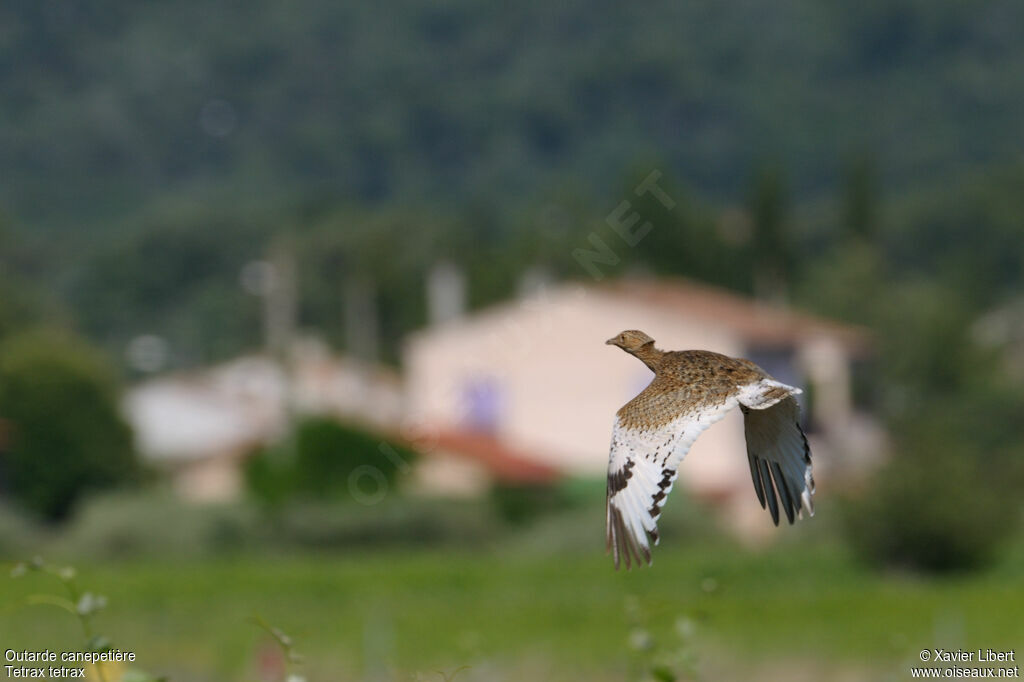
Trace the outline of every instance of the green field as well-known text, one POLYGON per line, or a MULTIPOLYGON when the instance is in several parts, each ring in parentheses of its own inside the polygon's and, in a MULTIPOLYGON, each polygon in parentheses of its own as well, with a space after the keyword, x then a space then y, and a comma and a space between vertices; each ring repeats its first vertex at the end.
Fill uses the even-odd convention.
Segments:
MULTIPOLYGON (((255 613, 292 634, 306 660, 299 670, 310 680, 440 680, 463 666, 459 680, 603 680, 646 679, 650 659, 664 662, 683 674, 692 665, 694 679, 906 680, 920 650, 931 646, 1018 649, 1024 640, 1024 561, 1014 553, 985 574, 939 579, 877 574, 856 567, 841 550, 778 548, 756 554, 733 548, 677 547, 659 551, 652 569, 615 574, 605 556, 572 553, 489 556, 476 553, 385 553, 292 557, 251 556, 214 560, 109 562, 79 565, 81 586, 109 596, 110 606, 95 622, 117 647, 135 651, 144 667, 178 681, 259 680, 258 662, 273 649, 269 639, 245 621, 255 613)), ((48 606, 21 606, 27 595, 57 591, 61 586, 48 576, 0 579, 0 638, 5 648, 77 649, 81 632, 72 616, 48 606)))

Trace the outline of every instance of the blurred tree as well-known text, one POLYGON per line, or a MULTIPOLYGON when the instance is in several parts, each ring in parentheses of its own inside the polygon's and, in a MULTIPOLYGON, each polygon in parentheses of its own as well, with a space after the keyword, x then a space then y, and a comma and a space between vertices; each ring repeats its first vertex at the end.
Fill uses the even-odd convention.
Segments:
POLYGON ((991 560, 1000 541, 1010 535, 1016 524, 1007 523, 1007 513, 1015 513, 987 492, 971 461, 947 454, 946 449, 935 452, 904 451, 878 472, 872 484, 874 490, 848 508, 845 517, 849 536, 855 550, 870 563, 881 566, 939 572, 977 568, 991 560))
POLYGON ((0 339, 15 332, 33 325, 50 324, 59 325, 67 321, 66 316, 57 301, 40 288, 35 286, 32 275, 36 265, 33 250, 26 245, 24 235, 14 230, 9 220, 0 212, 0 339))
POLYGON ((0 274, 0 339, 39 322, 45 317, 48 306, 36 292, 18 282, 0 274))
POLYGON ((563 511, 571 506, 571 502, 563 488, 556 484, 521 484, 497 483, 490 489, 490 498, 500 518, 513 525, 522 525, 558 511, 563 511))
POLYGON ((598 0, 587 9, 532 0, 489 9, 458 2, 439 8, 398 0, 385 18, 371 5, 300 0, 294 17, 283 26, 266 0, 254 0, 252 17, 238 7, 183 0, 172 11, 122 0, 95 2, 72 9, 53 1, 5 3, 0 9, 0 24, 10 28, 0 59, 0 107, 0 171, 5 179, 0 195, 16 212, 73 231, 85 223, 105 227, 110 216, 130 214, 160 197, 185 195, 232 204, 314 188, 370 203, 436 198, 448 205, 483 196, 507 206, 548 186, 554 177, 575 177, 601 197, 637 151, 670 150, 668 161, 702 192, 722 196, 734 190, 750 151, 769 138, 785 153, 797 191, 811 191, 846 140, 889 140, 896 129, 902 142, 885 150, 900 190, 927 174, 944 174, 957 165, 1012 158, 1022 130, 1016 111, 1022 87, 1014 76, 1024 53, 1010 34, 993 33, 992 25, 1015 26, 1024 21, 1024 8, 1005 1, 981 10, 959 2, 873 2, 823 9, 810 0, 785 0, 774 13, 746 14, 742 3, 656 1, 644 14, 630 14, 609 0, 598 0), (131 36, 136 60, 109 60, 110 45, 131 36), (309 64, 346 63, 348 68, 330 80, 309 64), (547 26, 523 43, 523 31, 547 26), (179 46, 192 45, 185 65, 179 46), (943 100, 940 116, 929 108, 943 100))
MULTIPOLYGON (((620 195, 615 202, 608 205, 604 214, 592 215, 583 223, 590 231, 572 233, 573 244, 557 255, 566 261, 566 252, 572 248, 586 245, 589 233, 597 233, 620 259, 620 263, 607 269, 610 276, 619 275, 632 271, 648 271, 665 276, 681 276, 742 291, 750 291, 750 268, 743 238, 736 240, 724 233, 713 209, 693 198, 688 188, 662 169, 668 165, 657 159, 637 164, 625 175, 620 195), (594 217, 601 217, 601 223, 594 223, 594 217)), ((580 276, 578 265, 573 275, 580 276)))
POLYGON ((328 418, 310 418, 298 423, 295 434, 295 485, 301 493, 317 497, 350 497, 360 482, 360 471, 372 471, 370 484, 376 487, 368 493, 373 494, 380 485, 392 486, 402 467, 411 465, 414 455, 410 450, 357 427, 341 424, 328 418), (393 461, 390 456, 397 456, 398 461, 393 461))
MULTIPOLYGON (((1007 470, 988 459, 992 453, 978 437, 977 428, 990 425, 987 420, 965 418, 965 404, 958 400, 953 409, 938 410, 904 421, 895 431, 898 439, 892 458, 874 475, 867 493, 860 499, 848 505, 844 516, 848 533, 854 548, 862 558, 876 565, 936 572, 969 569, 985 565, 993 558, 1001 542, 1012 535, 1019 526, 1019 503, 1011 485, 993 480, 993 472, 1007 470)), ((1022 455, 1019 445, 1013 454, 1022 455)))
POLYGON ((82 329, 119 356, 130 340, 140 334, 157 334, 168 341, 173 365, 190 365, 220 359, 260 345, 259 302, 245 292, 239 279, 244 265, 264 256, 265 226, 258 221, 250 221, 242 212, 226 215, 218 211, 191 211, 173 211, 140 219, 138 227, 126 238, 111 241, 83 254, 68 294, 82 329))
POLYGON ((795 263, 787 227, 788 198, 781 170, 772 166, 763 166, 754 176, 749 203, 749 210, 753 221, 752 262, 754 273, 754 292, 758 297, 773 300, 784 300, 788 295, 789 285, 796 275, 793 270, 795 263))
POLYGON ((721 245, 715 234, 709 212, 702 210, 691 198, 687 189, 676 180, 660 171, 666 164, 654 162, 636 168, 627 174, 622 185, 622 195, 617 205, 609 206, 612 210, 605 218, 605 232, 610 224, 636 240, 635 246, 618 235, 611 236, 609 243, 623 255, 624 268, 639 266, 649 268, 660 274, 682 276, 713 281, 718 281, 712 264, 717 263, 721 245))
POLYGON ((286 444, 279 444, 275 447, 264 448, 255 452, 245 461, 244 476, 247 490, 256 500, 270 508, 279 508, 295 495, 295 478, 293 453, 286 444))
POLYGON ((392 489, 398 476, 415 461, 416 454, 404 446, 359 427, 340 423, 327 417, 308 417, 298 422, 293 431, 283 442, 255 453, 246 464, 246 477, 250 491, 261 501, 275 505, 296 497, 366 500, 382 496, 392 489))
POLYGON ((838 244, 808 262, 801 277, 794 288, 794 299, 798 305, 826 316, 866 325, 877 328, 886 302, 892 296, 892 287, 879 250, 872 244, 860 241, 851 241, 838 244))
POLYGON ((373 355, 386 362, 396 363, 404 334, 425 323, 425 298, 422 292, 426 272, 439 251, 437 244, 452 224, 428 212, 400 210, 370 211, 341 207, 319 216, 305 229, 296 233, 299 279, 300 321, 321 331, 333 342, 351 352, 361 349, 350 347, 359 339, 379 339, 380 346, 373 355), (354 334, 345 325, 374 324, 377 328, 374 333, 354 334), (373 316, 359 316, 358 309, 373 306, 373 316), (346 313, 345 304, 354 307, 346 313))
POLYGON ((875 165, 868 156, 859 156, 847 163, 845 171, 842 215, 844 232, 847 238, 869 241, 876 235, 878 215, 877 206, 877 186, 875 165))
POLYGON ((517 278, 538 254, 529 252, 515 234, 484 206, 474 205, 457 214, 422 207, 415 209, 404 207, 372 210, 347 206, 331 206, 308 218, 306 226, 295 231, 299 277, 301 321, 349 352, 397 364, 404 335, 428 323, 425 284, 431 269, 441 261, 454 265, 468 279, 466 303, 470 308, 505 298, 514 290, 517 278), (365 343, 374 338, 380 341, 375 353, 367 353, 365 343), (352 325, 374 325, 377 329, 353 332, 352 325))
POLYGON ((87 491, 132 480, 138 472, 130 430, 118 414, 116 375, 101 355, 83 342, 65 334, 49 331, 37 331, 11 335, 0 344, 0 415, 9 425, 9 441, 3 468, 8 478, 7 492, 17 503, 51 521, 63 520, 70 514, 77 500, 87 491))
POLYGON ((895 226, 887 240, 892 259, 913 275, 939 282, 978 309, 990 306, 1024 289, 1024 250, 1020 247, 1024 236, 1020 218, 1024 213, 1024 194, 1019 190, 1024 182, 1024 162, 1013 165, 966 173, 941 191, 921 192, 909 196, 896 207, 895 226))
POLYGON ((875 332, 874 372, 869 388, 891 435, 890 459, 874 477, 860 499, 848 505, 846 527, 854 549, 869 563, 938 571, 968 568, 985 564, 1019 524, 1020 506, 1016 492, 1024 482, 1024 428, 1018 416, 1024 409, 1024 388, 1005 377, 997 351, 979 346, 971 331, 983 308, 1016 275, 1009 265, 1021 257, 1019 249, 1010 249, 1010 216, 995 207, 1020 203, 998 184, 959 186, 941 209, 917 196, 887 210, 887 233, 876 232, 879 208, 873 208, 868 169, 853 165, 847 179, 841 218, 832 249, 811 264, 797 290, 800 302, 820 312, 866 324, 875 332), (986 235, 976 249, 966 247, 975 228, 986 235), (977 282, 963 283, 963 270, 979 273, 977 282), (983 259, 995 270, 981 275, 983 259), (991 249, 1009 249, 1010 253, 997 254, 991 249), (943 233, 953 241, 935 238, 943 233))
POLYGON ((862 498, 848 507, 847 528, 855 550, 871 563, 934 571, 965 569, 983 565, 993 557, 1000 543, 1019 526, 1020 504, 1017 492, 1024 483, 1024 428, 1018 416, 1024 409, 1024 389, 1004 378, 997 354, 977 345, 970 333, 974 312, 966 296, 937 284, 913 281, 876 287, 879 296, 872 311, 878 336, 877 383, 894 446, 889 462, 876 473, 862 498))

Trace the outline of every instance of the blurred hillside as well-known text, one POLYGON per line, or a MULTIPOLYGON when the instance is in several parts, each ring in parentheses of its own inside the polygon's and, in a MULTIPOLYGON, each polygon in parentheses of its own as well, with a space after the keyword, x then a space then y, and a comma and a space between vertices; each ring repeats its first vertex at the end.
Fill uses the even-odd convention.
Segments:
POLYGON ((1021 345, 1014 335, 1023 288, 1021 158, 1024 50, 1015 34, 1024 10, 1014 3, 873 2, 837 8, 790 0, 767 9, 736 3, 661 3, 642 12, 609 3, 525 4, 493 10, 458 1, 430 7, 404 1, 389 8, 308 0, 283 9, 271 4, 136 3, 108 0, 84 6, 49 1, 7 3, 0 11, 0 337, 39 325, 73 329, 114 356, 122 376, 209 365, 267 345, 268 304, 289 324, 363 360, 397 364, 406 335, 430 322, 425 286, 440 263, 463 273, 469 311, 521 292, 527 283, 593 278, 573 254, 599 240, 622 245, 609 223, 623 201, 652 228, 639 243, 618 251, 609 278, 638 272, 691 278, 869 327, 878 336, 878 365, 856 389, 911 445, 938 409, 948 411, 953 451, 1013 462, 1016 434, 1003 415, 1021 403, 1020 381, 1005 370, 1021 345), (273 302, 261 274, 288 272, 293 296, 273 302), (652 171, 674 205, 635 190, 652 171), (989 433, 986 444, 959 434, 989 433))
POLYGON ((375 4, 303 0, 283 8, 274 3, 137 3, 108 0, 81 5, 52 0, 17 0, 0 8, 0 176, 0 203, 22 223, 72 229, 85 223, 105 227, 169 197, 261 204, 298 194, 357 201, 518 202, 569 178, 587 193, 607 193, 634 159, 655 156, 702 195, 728 198, 743 190, 752 161, 770 157, 791 171, 793 190, 802 200, 828 191, 840 175, 837 160, 865 153, 877 156, 885 186, 904 191, 958 178, 966 168, 1014 159, 1024 132, 1024 85, 1016 75, 1024 62, 1024 50, 1013 29, 1024 21, 1020 3, 872 2, 826 6, 807 0, 785 0, 767 7, 743 2, 657 2, 641 11, 612 2, 524 2, 498 9, 460 0, 434 5, 399 0, 383 11, 375 4))
MULTIPOLYGON (((386 360, 397 358, 396 339, 427 320, 417 290, 434 259, 455 255, 469 271, 471 305, 504 298, 524 269, 540 262, 556 277, 584 275, 568 255, 636 183, 631 174, 658 167, 684 202, 623 265, 694 277, 750 293, 754 254, 768 249, 796 285, 808 275, 804 264, 828 251, 852 225, 904 273, 951 279, 973 306, 989 307, 1020 282, 1018 170, 1024 51, 1013 32, 1024 10, 1015 3, 879 2, 833 7, 792 0, 762 8, 742 3, 662 3, 639 12, 610 3, 522 3, 500 10, 458 1, 432 7, 402 2, 383 12, 371 4, 307 0, 283 9, 271 4, 139 3, 108 0, 83 6, 54 1, 6 3, 0 10, 0 217, 0 261, 6 271, 64 303, 65 317, 119 355, 135 335, 155 333, 169 339, 176 365, 205 363, 259 345, 258 303, 238 286, 239 270, 266 253, 273 236, 292 230, 301 274, 299 323, 325 330, 333 342, 345 345, 336 292, 372 275, 386 360), (749 242, 748 218, 778 223, 749 242), (766 232, 786 243, 765 244, 766 232)), ((865 321, 841 301, 806 301, 828 314, 865 321)))
MULTIPOLYGON (((82 584, 112 598, 97 628, 175 681, 286 679, 248 624, 255 613, 295 634, 312 679, 452 679, 560 679, 830 679, 905 679, 922 648, 1011 648, 1022 636, 1024 413, 1024 4, 901 0, 826 5, 809 0, 656 2, 640 8, 610 2, 394 3, 10 0, 0 7, 0 560, 40 555, 82 564, 82 584), (611 333, 665 320, 657 340, 753 358, 781 380, 801 386, 819 486, 817 517, 781 530, 771 549, 740 548, 729 536, 722 490, 741 493, 766 529, 771 520, 754 503, 740 441, 703 436, 737 486, 678 487, 660 522, 663 540, 654 569, 616 575, 603 552, 607 432, 615 407, 647 381, 641 366, 600 344, 611 333), (556 467, 558 443, 570 443, 593 472, 556 467), (826 343, 825 327, 857 344, 826 343), (501 442, 514 422, 523 443, 501 442), (586 305, 567 294, 589 289, 586 305)), ((25 608, 55 576, 68 585, 92 651, 89 620, 103 597, 80 601, 73 573, 32 560, 0 584, 0 631, 16 650, 82 646, 59 610, 25 608)), ((702 477, 699 447, 681 471, 702 477)))

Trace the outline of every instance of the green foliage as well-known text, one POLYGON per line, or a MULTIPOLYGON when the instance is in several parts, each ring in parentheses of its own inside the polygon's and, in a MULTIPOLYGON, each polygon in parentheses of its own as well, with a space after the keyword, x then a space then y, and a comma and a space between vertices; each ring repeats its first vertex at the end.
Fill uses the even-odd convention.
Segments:
POLYGON ((38 529, 26 512, 13 506, 5 500, 0 506, 0 556, 14 556, 30 554, 34 543, 40 539, 40 534, 38 529))
POLYGON ((712 207, 692 196, 688 188, 665 172, 666 163, 652 162, 650 166, 629 174, 621 199, 630 201, 630 211, 622 218, 637 217, 638 221, 649 223, 651 227, 636 246, 635 253, 624 247, 618 237, 612 237, 613 242, 625 261, 615 274, 621 274, 629 268, 651 269, 659 275, 682 276, 746 292, 752 289, 750 270, 750 238, 745 215, 738 217, 737 230, 722 229, 723 219, 716 215, 712 207), (658 170, 657 186, 665 195, 660 197, 651 190, 637 197, 637 189, 650 179, 651 168, 658 170))
POLYGON ((56 536, 38 538, 35 550, 54 556, 83 557, 122 561, 133 558, 201 557, 231 555, 247 547, 259 545, 267 540, 262 516, 256 510, 245 506, 217 505, 198 505, 183 501, 169 490, 149 488, 105 492, 91 496, 79 506, 74 517, 65 524, 56 536))
POLYGON ((372 4, 301 0, 285 21, 267 0, 242 8, 187 0, 171 8, 113 0, 64 14, 48 9, 50 2, 5 5, 0 20, 10 31, 0 56, 0 148, 5 149, 1 198, 20 215, 73 225, 90 218, 129 214, 165 192, 227 203, 302 189, 371 202, 439 197, 444 201, 528 196, 558 177, 574 176, 603 195, 625 165, 653 150, 668 150, 670 164, 705 193, 727 194, 747 171, 751 153, 774 153, 794 171, 793 186, 814 189, 848 145, 885 153, 887 174, 900 181, 975 161, 1012 158, 1014 147, 1003 142, 1021 137, 1019 67, 1024 58, 1012 32, 992 28, 1019 25, 1024 18, 1018 4, 1000 1, 981 8, 956 2, 870 2, 848 7, 793 0, 753 13, 742 2, 657 2, 636 13, 611 2, 559 5, 534 0, 501 7, 482 7, 463 0, 438 7, 400 0, 383 17, 372 4), (131 45, 132 60, 112 59, 113 45, 131 45), (329 80, 312 64, 346 64, 329 80))
MULTIPOLYGON (((392 551, 404 548, 490 548, 507 541, 511 529, 485 500, 441 500, 391 494, 375 506, 367 507, 344 500, 290 500, 268 512, 266 504, 246 500, 230 504, 196 504, 184 501, 167 489, 144 488, 91 495, 79 507, 73 518, 56 530, 8 512, 0 515, 0 552, 9 555, 34 553, 97 561, 162 561, 172 557, 182 560, 228 560, 249 553, 277 556, 302 552, 346 553, 359 548, 385 548, 392 551)), ((578 526, 602 511, 594 507, 559 531, 558 543, 578 538, 578 526)))
POLYGON ((796 264, 789 223, 789 197, 782 172, 776 165, 761 167, 753 178, 749 207, 752 221, 753 237, 751 242, 756 293, 761 297, 773 299, 784 298, 789 284, 796 274, 793 270, 796 264))
MULTIPOLYGON (((56 579, 62 586, 64 594, 33 594, 26 598, 26 605, 55 607, 68 613, 77 620, 81 629, 84 643, 77 651, 92 657, 89 666, 99 682, 108 682, 108 661, 117 659, 108 657, 114 648, 109 638, 96 632, 95 620, 97 615, 107 607, 107 597, 81 589, 78 583, 78 572, 73 566, 58 566, 50 564, 38 556, 29 561, 16 564, 10 572, 10 578, 22 578, 33 573, 44 574, 56 579)), ((123 682, 166 682, 166 678, 153 676, 137 668, 131 667, 118 677, 123 682)))
MULTIPOLYGON (((636 597, 627 597, 625 608, 625 616, 631 627, 627 643, 633 654, 634 667, 641 671, 640 678, 644 682, 678 682, 699 680, 697 653, 695 645, 696 621, 687 615, 680 615, 676 620, 670 633, 651 631, 649 615, 636 597)), ((706 586, 712 584, 705 579, 706 586)))
POLYGON ((940 283, 962 300, 983 309, 1021 290, 1024 270, 1024 251, 1020 247, 1024 231, 1019 217, 1024 213, 1024 198, 1019 190, 1024 180, 1024 164, 1018 163, 992 167, 969 173, 946 191, 918 192, 899 204, 895 222, 886 245, 891 258, 909 273, 940 283))
POLYGON ((499 484, 492 486, 491 499, 500 517, 510 523, 519 525, 535 520, 542 516, 566 509, 570 503, 562 489, 556 484, 499 484))
MULTIPOLYGON (((604 481, 581 479, 548 491, 540 513, 532 507, 520 511, 516 523, 501 513, 493 497, 462 500, 392 494, 369 508, 346 499, 298 499, 289 488, 281 503, 271 507, 261 498, 228 504, 196 504, 182 500, 169 489, 153 487, 106 492, 90 496, 79 505, 73 518, 55 530, 9 511, 0 515, 0 552, 22 555, 34 553, 99 561, 158 560, 174 557, 184 560, 230 559, 250 552, 275 556, 303 551, 334 553, 373 548, 391 551, 411 548, 461 550, 496 548, 515 554, 545 554, 554 550, 569 557, 582 556, 603 549, 604 481)), ((729 540, 711 507, 698 504, 682 490, 675 492, 659 523, 663 544, 712 546, 729 540)), ((834 535, 822 524, 835 515, 825 513, 803 532, 814 529, 825 537, 834 535)), ((517 499, 532 503, 526 494, 517 499)))
POLYGON ((129 236, 97 244, 85 251, 86 267, 77 269, 67 296, 86 332, 120 353, 134 336, 153 333, 169 340, 172 364, 193 365, 217 360, 260 344, 260 300, 244 291, 239 280, 243 267, 252 260, 263 258, 266 238, 261 223, 248 218, 241 209, 227 215, 214 211, 167 211, 156 218, 139 220, 129 236))
POLYGON ((39 260, 44 260, 41 253, 30 248, 24 235, 13 230, 4 216, 0 213, 0 339, 29 327, 64 322, 66 316, 52 297, 53 292, 46 293, 43 287, 36 288, 33 284, 33 276, 39 276, 39 260))
POLYGON ((0 346, 0 415, 8 425, 10 442, 1 457, 8 492, 17 503, 50 521, 67 518, 75 504, 86 491, 118 484, 135 478, 138 472, 129 429, 118 413, 115 376, 103 357, 83 342, 55 332, 40 331, 10 336, 0 346))
MULTIPOLYGON (((831 542, 789 543, 751 552, 732 545, 662 541, 652 569, 614 572, 604 551, 600 516, 597 523, 577 523, 574 537, 591 537, 586 549, 570 557, 546 543, 531 552, 502 543, 482 549, 346 551, 324 555, 292 551, 208 560, 95 561, 79 567, 91 587, 109 598, 108 612, 100 615, 111 638, 135 651, 151 669, 172 672, 172 680, 254 681, 255 632, 243 620, 254 611, 298 638, 305 661, 302 671, 310 681, 365 680, 378 664, 388 680, 441 680, 433 671, 473 666, 459 681, 483 679, 608 682, 640 679, 643 671, 686 646, 703 680, 866 680, 907 679, 907 663, 939 629, 963 622, 963 631, 939 632, 967 650, 988 647, 1012 649, 1024 640, 1023 544, 990 571, 948 579, 914 579, 862 570, 841 548, 831 542), (654 656, 628 648, 637 625, 654 638, 654 656), (367 638, 376 635, 393 644, 368 661, 367 638), (642 619, 632 621, 623 606, 628 594, 634 596, 642 619)), ((69 636, 68 622, 53 610, 7 608, 41 589, 32 580, 0 581, 0 627, 6 649, 54 648, 69 636)))
MULTIPOLYGON (((177 365, 197 365, 254 347, 259 341, 259 302, 237 286, 240 265, 264 254, 271 233, 298 228, 301 321, 343 346, 340 292, 368 272, 379 308, 382 358, 395 362, 400 337, 423 322, 422 278, 432 261, 444 255, 467 267, 473 306, 507 296, 523 268, 540 264, 558 278, 581 275, 569 254, 592 231, 609 235, 603 218, 625 198, 655 229, 623 258, 623 267, 694 277, 749 292, 759 262, 801 289, 804 263, 818 263, 839 234, 860 235, 886 267, 944 281, 984 305, 1020 284, 1020 166, 1008 141, 1021 138, 1019 69, 1024 53, 1011 34, 991 27, 1021 24, 1024 8, 1004 0, 980 9, 953 0, 876 2, 834 7, 794 0, 754 14, 733 2, 656 3, 640 13, 611 4, 554 6, 537 0, 486 10, 463 0, 438 8, 400 0, 384 18, 373 6, 301 0, 286 22, 263 0, 241 22, 238 7, 187 0, 171 8, 109 0, 92 9, 50 10, 48 3, 16 3, 0 10, 9 35, 0 52, 0 144, 1 200, 20 218, 33 248, 19 248, 18 268, 64 297, 82 330, 117 353, 137 333, 164 335, 177 365), (622 181, 623 169, 661 170, 679 206, 669 213, 622 181), (742 202, 743 182, 758 158, 773 161, 755 200, 742 202), (814 210, 834 189, 845 168, 842 205, 820 230, 814 210), (752 215, 713 211, 682 188, 704 201, 749 203, 752 215), (545 201, 569 214, 568 229, 547 229, 545 201), (347 64, 343 73, 326 81, 310 64, 347 64), (1008 163, 1018 166, 965 178, 967 169, 1008 163), (110 45, 131 45, 132 60, 110 58, 110 45), (758 252, 741 242, 752 221, 758 252), (888 196, 897 218, 880 224, 888 196), (520 36, 532 26, 548 27, 524 43, 520 36)), ((0 329, 12 303, 0 295, 0 329)))
MULTIPOLYGON (((395 362, 400 350, 397 340, 410 330, 426 323, 424 296, 409 294, 421 290, 427 271, 434 261, 455 251, 453 244, 459 241, 460 223, 425 211, 391 210, 370 211, 336 207, 331 210, 307 217, 308 226, 292 235, 299 267, 300 316, 303 322, 323 331, 329 340, 355 354, 371 354, 366 359, 395 362), (377 342, 374 348, 352 348, 349 343, 354 335, 346 324, 368 324, 365 319, 346 319, 344 307, 345 296, 361 284, 375 307, 377 342)), ((463 254, 473 252, 479 245, 462 248, 463 254)))
MULTIPOLYGON (((368 468, 378 472, 385 486, 391 487, 397 478, 398 470, 397 465, 389 460, 380 447, 387 442, 379 437, 360 429, 343 425, 331 419, 311 418, 298 423, 295 433, 295 484, 298 491, 315 497, 324 498, 350 495, 352 487, 358 485, 354 479, 360 471, 368 468)), ((403 461, 412 462, 412 453, 403 447, 405 455, 400 455, 403 461)))
POLYGON ((870 240, 878 233, 878 202, 877 173, 874 163, 869 157, 862 155, 847 163, 843 185, 842 225, 847 238, 855 240, 870 240))
POLYGON ((244 465, 244 476, 248 492, 263 504, 277 508, 291 498, 295 490, 294 463, 282 447, 274 448, 262 449, 249 456, 244 465))
POLYGON ((28 327, 40 324, 46 316, 49 306, 39 295, 28 286, 20 282, 14 281, 7 277, 0 275, 0 339, 15 333, 28 327))
POLYGON ((1024 407, 1024 390, 1007 379, 998 353, 978 345, 972 332, 975 322, 1017 275, 999 265, 1019 259, 1019 250, 1009 246, 1010 218, 994 207, 1017 202, 999 182, 984 183, 986 200, 978 199, 981 184, 960 188, 934 206, 927 202, 903 204, 896 218, 880 216, 872 209, 850 205, 864 199, 866 178, 854 179, 841 214, 846 227, 825 256, 815 261, 798 290, 803 303, 822 312, 865 324, 875 333, 868 403, 877 406, 895 445, 891 460, 877 473, 860 498, 849 505, 845 521, 852 546, 863 559, 875 565, 898 565, 928 572, 975 568, 989 562, 1007 535, 1020 525, 1016 491, 1024 481, 1021 463, 1024 426, 1018 417, 1024 407), (881 233, 855 225, 871 214, 897 228, 881 233), (972 242, 967 233, 977 229, 991 236, 972 242), (962 281, 963 272, 980 273, 971 283, 962 281))
POLYGON ((294 639, 278 627, 272 626, 259 616, 251 616, 249 622, 267 634, 275 644, 280 651, 283 661, 281 682, 306 682, 306 678, 296 673, 291 672, 294 667, 302 664, 304 658, 298 652, 295 647, 294 639))
POLYGON ((272 447, 259 451, 250 457, 246 465, 246 478, 250 490, 259 500, 275 505, 293 498, 352 499, 367 504, 375 503, 393 492, 399 474, 407 470, 415 460, 417 454, 401 444, 381 437, 354 425, 343 424, 326 417, 310 417, 301 420, 285 440, 272 447))
POLYGON ((979 463, 970 451, 934 436, 928 440, 909 443, 876 473, 865 496, 849 505, 845 513, 848 533, 853 548, 861 558, 874 565, 933 572, 944 572, 976 568, 990 563, 1000 544, 1019 526, 1016 505, 1012 500, 999 494, 977 469, 979 463))
POLYGON ((1024 392, 1003 377, 999 357, 977 346, 971 337, 971 325, 975 313, 962 295, 943 287, 914 281, 890 287, 884 303, 875 305, 879 344, 876 374, 882 379, 879 391, 895 447, 890 461, 875 474, 862 498, 849 505, 846 521, 852 545, 862 558, 877 565, 899 566, 924 571, 946 571, 976 568, 989 562, 1007 536, 1019 527, 1019 505, 1016 492, 1024 481, 1024 469, 1021 465, 1023 429, 1018 416, 1024 408, 1024 392))
POLYGON ((392 494, 379 504, 372 506, 357 505, 346 501, 295 502, 280 509, 271 517, 269 526, 252 534, 266 546, 283 548, 292 551, 299 549, 317 552, 377 548, 396 550, 415 548, 469 549, 496 546, 503 538, 506 527, 487 506, 471 501, 466 502, 404 498, 392 494))

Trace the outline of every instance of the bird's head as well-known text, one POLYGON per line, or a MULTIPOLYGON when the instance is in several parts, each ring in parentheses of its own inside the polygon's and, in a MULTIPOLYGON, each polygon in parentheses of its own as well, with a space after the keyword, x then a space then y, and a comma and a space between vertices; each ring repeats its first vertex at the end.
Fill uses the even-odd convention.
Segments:
POLYGON ((606 341, 606 344, 616 346, 630 353, 634 353, 646 346, 654 343, 654 339, 643 332, 638 330, 627 330, 620 333, 616 336, 606 341))

